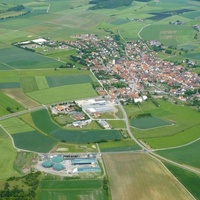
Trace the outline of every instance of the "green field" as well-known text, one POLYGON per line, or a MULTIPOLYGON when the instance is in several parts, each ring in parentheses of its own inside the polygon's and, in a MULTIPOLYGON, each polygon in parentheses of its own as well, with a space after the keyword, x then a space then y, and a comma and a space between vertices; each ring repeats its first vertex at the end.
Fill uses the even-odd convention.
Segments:
POLYGON ((7 109, 8 107, 12 109, 13 112, 20 111, 24 109, 24 107, 20 104, 6 95, 0 91, 0 116, 5 115, 3 114, 7 114, 10 112, 7 109))
POLYGON ((171 172, 186 188, 195 198, 195 199, 200 200, 200 192, 199 188, 200 182, 200 176, 191 172, 185 170, 177 167, 168 163, 164 163, 165 165, 171 172))
POLYGON ((56 140, 46 136, 36 131, 32 131, 28 132, 18 133, 12 135, 12 136, 14 140, 15 146, 18 148, 27 150, 37 152, 47 153, 48 152, 55 146, 57 142, 56 140))
POLYGON ((199 161, 200 155, 200 140, 197 141, 191 144, 186 146, 173 149, 158 151, 156 152, 160 155, 176 162, 178 162, 182 164, 190 165, 194 167, 200 168, 200 159, 199 161))
POLYGON ((35 130, 30 126, 18 118, 16 117, 12 117, 14 118, 10 118, 3 121, 1 121, 1 125, 7 130, 9 134, 21 133, 26 132, 27 132, 35 130))
POLYGON ((24 50, 16 47, 11 46, 7 48, 1 48, 0 53, 2 57, 1 56, 0 62, 4 64, 5 64, 11 68, 16 69, 28 69, 47 68, 51 68, 58 67, 62 64, 57 61, 53 59, 43 56, 39 54, 24 50), (12 57, 9 56, 12 55, 12 57))
POLYGON ((32 116, 35 126, 43 132, 59 140, 64 141, 68 143, 91 143, 98 142, 104 140, 112 140, 121 139, 120 132, 115 130, 70 130, 64 129, 58 126, 54 123, 51 120, 47 110, 41 110, 36 112, 32 113, 32 116))
POLYGON ((167 121, 162 120, 158 118, 152 117, 143 117, 141 118, 135 119, 131 119, 130 122, 131 126, 141 129, 148 129, 155 128, 163 126, 171 125, 171 123, 167 121))
POLYGON ((55 87, 47 89, 35 91, 27 93, 27 95, 35 100, 40 103, 45 104, 49 104, 57 102, 67 101, 71 100, 80 99, 86 98, 93 97, 97 96, 97 94, 90 83, 85 83, 83 84, 68 85, 57 87, 55 87))
POLYGON ((100 143, 99 145, 101 152, 113 152, 128 151, 139 150, 141 149, 134 141, 130 140, 124 140, 120 141, 115 141, 103 143, 100 143))
POLYGON ((115 128, 120 129, 121 128, 122 129, 126 128, 126 124, 125 121, 121 120, 109 120, 107 121, 111 127, 117 129, 115 128))
POLYGON ((47 81, 48 84, 50 88, 52 87, 56 87, 66 85, 80 84, 85 83, 91 83, 93 81, 89 75, 70 75, 72 76, 68 75, 70 76, 48 76, 46 77, 47 81))
POLYGON ((136 199, 140 200, 157 199, 167 200, 171 199, 175 200, 179 199, 183 200, 187 200, 192 199, 185 189, 180 185, 168 171, 162 165, 162 164, 150 156, 146 154, 140 153, 117 153, 113 154, 103 154, 103 158, 105 165, 106 170, 108 174, 110 188, 112 199, 117 200, 125 200, 136 199))
POLYGON ((35 77, 29 76, 25 76, 27 77, 21 77, 21 81, 19 82, 21 82, 21 86, 23 90, 24 93, 26 93, 38 90, 39 89, 37 85, 37 83, 35 77))
POLYGON ((156 107, 154 104, 149 101, 143 103, 140 107, 136 106, 132 106, 128 105, 124 107, 127 113, 130 118, 135 118, 138 114, 149 113, 153 116, 162 120, 171 122, 175 125, 171 126, 159 127, 155 129, 145 130, 141 130, 133 128, 132 131, 135 136, 139 139, 142 139, 152 147, 155 148, 160 148, 171 147, 189 143, 200 137, 200 132, 198 131, 200 126, 200 122, 199 113, 191 108, 186 106, 178 106, 162 100, 159 100, 160 107, 156 107))
POLYGON ((13 163, 16 157, 17 153, 17 152, 13 147, 11 140, 9 137, 1 127, 0 128, 0 149, 1 153, 0 166, 0 179, 3 180, 9 178, 11 176, 18 176, 19 174, 14 170, 13 163))
POLYGON ((100 200, 104 200, 108 199, 107 195, 105 193, 102 188, 102 184, 101 180, 72 180, 67 180, 60 181, 52 180, 42 180, 39 185, 38 198, 39 199, 58 200, 62 199, 63 200, 71 199, 76 200, 93 200, 91 199, 100 200))

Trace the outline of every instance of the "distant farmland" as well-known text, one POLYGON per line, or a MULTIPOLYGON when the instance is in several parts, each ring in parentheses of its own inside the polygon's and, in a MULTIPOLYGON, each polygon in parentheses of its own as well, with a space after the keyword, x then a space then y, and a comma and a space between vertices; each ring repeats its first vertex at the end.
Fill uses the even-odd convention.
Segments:
POLYGON ((109 198, 103 190, 101 180, 91 180, 87 179, 89 180, 62 180, 64 181, 56 180, 42 180, 40 183, 38 193, 38 199, 48 199, 59 200, 63 199, 64 200, 68 199, 79 200, 93 200, 91 199, 100 200, 106 200, 109 198))
POLYGON ((103 157, 108 175, 111 193, 112 199, 117 200, 128 200, 132 199, 147 200, 151 199, 174 200, 180 199, 185 200, 193 199, 186 191, 174 178, 160 163, 148 155, 144 154, 129 153, 127 154, 107 154, 103 155, 103 157))
POLYGON ((55 60, 36 53, 24 50, 16 47, 11 46, 8 48, 2 48, 0 51, 1 56, 0 61, 1 62, 5 64, 9 67, 11 68, 22 69, 29 69, 48 68, 60 67, 61 63, 55 60), (11 54, 12 56, 12 57, 10 56, 11 54))
POLYGON ((58 87, 49 88, 47 89, 34 91, 32 92, 28 92, 27 95, 35 100, 40 103, 45 104, 50 104, 55 102, 59 102, 72 100, 93 97, 97 96, 97 94, 93 88, 91 84, 87 83, 83 83, 85 84, 66 85, 58 87))

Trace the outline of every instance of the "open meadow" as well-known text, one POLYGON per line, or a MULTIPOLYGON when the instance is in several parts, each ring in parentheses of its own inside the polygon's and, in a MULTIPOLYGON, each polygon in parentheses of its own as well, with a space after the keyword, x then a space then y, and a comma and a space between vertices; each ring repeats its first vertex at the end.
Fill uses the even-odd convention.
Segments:
POLYGON ((14 149, 12 144, 11 140, 5 131, 0 127, 0 149, 1 153, 0 166, 0 179, 3 180, 4 180, 10 177, 11 176, 19 176, 19 175, 15 170, 13 166, 13 164, 15 160, 17 153, 16 149, 14 149))
POLYGON ((39 185, 38 194, 38 199, 59 200, 65 200, 69 199, 78 200, 94 200, 92 199, 99 200, 107 200, 108 198, 102 187, 102 181, 100 180, 93 180, 95 179, 89 180, 91 179, 85 180, 74 179, 70 179, 66 180, 62 180, 64 181, 56 180, 42 180, 39 185))
POLYGON ((193 199, 186 191, 174 178, 164 167, 161 163, 146 154, 138 153, 129 153, 125 154, 124 153, 120 154, 109 154, 103 155, 103 158, 108 175, 111 193, 112 199, 119 200, 129 200, 133 198, 143 200, 154 199, 160 200, 158 199, 169 200, 167 199, 175 200, 179 199, 186 200, 193 199))
POLYGON ((184 186, 195 198, 195 199, 200 200, 200 192, 199 188, 200 182, 200 176, 198 175, 183 169, 177 167, 168 163, 164 163, 165 165, 170 171, 184 186))
POLYGON ((152 116, 174 124, 171 126, 160 127, 148 130, 141 130, 133 128, 133 133, 137 138, 142 140, 149 144, 153 148, 160 148, 171 147, 189 143, 199 138, 200 136, 200 132, 198 131, 200 126, 200 122, 199 113, 195 110, 189 107, 183 106, 179 106, 175 105, 163 100, 159 100, 160 107, 156 107, 153 103, 149 101, 145 102, 140 106, 133 106, 128 105, 124 107, 130 119, 131 118, 135 118, 138 114, 151 113, 152 116))
POLYGON ((191 144, 186 146, 180 147, 173 149, 164 150, 160 151, 157 151, 158 154, 164 157, 179 163, 194 166, 192 167, 200 168, 200 140, 197 141, 191 144))

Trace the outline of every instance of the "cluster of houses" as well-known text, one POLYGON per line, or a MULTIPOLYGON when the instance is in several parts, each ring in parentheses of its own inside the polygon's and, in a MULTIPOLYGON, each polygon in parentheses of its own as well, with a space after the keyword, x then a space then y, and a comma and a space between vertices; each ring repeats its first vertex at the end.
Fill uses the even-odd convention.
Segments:
POLYGON ((194 25, 193 24, 193 28, 197 31, 200 32, 200 25, 198 24, 194 25))
MULTIPOLYGON (((68 43, 75 48, 78 49, 82 52, 79 56, 83 55, 83 49, 92 50, 91 52, 87 50, 87 56, 85 60, 91 71, 99 78, 101 82, 106 88, 109 94, 113 98, 118 97, 125 101, 132 98, 136 102, 143 102, 148 96, 143 95, 145 86, 160 84, 165 84, 167 87, 172 88, 176 87, 184 91, 198 89, 200 85, 200 79, 196 73, 186 70, 184 66, 175 64, 171 62, 162 60, 156 56, 156 52, 150 52, 146 44, 140 40, 125 43, 123 48, 124 52, 123 53, 118 44, 114 39, 109 36, 99 40, 96 35, 85 34, 76 36, 79 40, 68 43), (122 85, 122 87, 115 87, 116 83, 127 83, 122 85)), ((154 41, 154 40, 149 43, 157 46, 161 44, 159 41, 154 41)), ((101 88, 99 88, 97 93, 104 95, 105 91, 101 88)))
POLYGON ((90 124, 92 120, 88 119, 88 117, 86 117, 86 115, 82 110, 76 103, 72 102, 67 102, 69 103, 64 103, 56 105, 54 105, 50 106, 51 113, 54 115, 69 115, 73 122, 67 125, 71 125, 75 127, 79 127, 81 128, 86 125, 90 124))

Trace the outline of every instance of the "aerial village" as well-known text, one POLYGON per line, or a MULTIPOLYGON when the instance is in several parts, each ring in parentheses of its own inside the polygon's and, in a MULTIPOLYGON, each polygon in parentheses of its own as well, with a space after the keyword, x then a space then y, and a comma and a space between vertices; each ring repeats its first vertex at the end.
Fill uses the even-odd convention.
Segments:
POLYGON ((182 65, 177 65, 173 62, 165 61, 157 57, 155 52, 150 50, 150 46, 158 46, 162 44, 158 41, 149 41, 148 45, 144 41, 140 40, 129 42, 121 42, 119 35, 109 36, 105 36, 103 39, 94 34, 81 34, 72 36, 72 41, 55 42, 48 39, 41 38, 30 41, 26 41, 15 44, 21 48, 35 49, 42 45, 45 51, 46 51, 45 47, 61 49, 73 49, 77 50, 78 54, 77 56, 72 55, 70 58, 72 63, 69 67, 74 67, 77 62, 84 65, 93 72, 100 82, 101 87, 96 87, 97 92, 101 97, 107 94, 104 89, 106 89, 111 98, 115 99, 117 97, 122 101, 132 100, 134 103, 140 102, 140 103, 147 99, 147 92, 151 91, 154 94, 172 96, 183 102, 194 99, 200 100, 200 95, 198 91, 200 83, 200 77, 195 73, 188 70, 182 65), (185 95, 185 91, 193 91, 190 96, 185 95), (144 89, 148 87, 154 88, 149 90, 144 89))
MULTIPOLYGON (((87 67, 80 69, 89 70, 96 76, 98 83, 95 88, 100 97, 96 98, 80 100, 52 105, 49 108, 53 116, 63 117, 64 115, 69 117, 65 126, 71 126, 81 128, 89 124, 94 120, 104 129, 112 129, 107 120, 100 117, 102 113, 115 113, 118 105, 117 98, 123 103, 129 102, 136 103, 141 103, 153 95, 173 97, 182 102, 196 98, 200 100, 199 88, 200 84, 200 77, 195 73, 188 70, 182 65, 177 65, 171 62, 162 60, 156 56, 156 52, 150 50, 151 46, 159 46, 162 44, 158 41, 150 41, 147 43, 141 40, 123 43, 120 39, 119 35, 109 36, 100 39, 94 34, 82 34, 72 36, 72 40, 68 41, 56 42, 52 41, 48 38, 40 38, 29 41, 25 41, 14 44, 18 47, 37 52, 37 49, 42 47, 43 51, 48 51, 52 48, 66 50, 75 49, 79 55, 70 55, 69 67, 75 67, 77 62, 87 67), (189 96, 185 96, 185 91, 195 91, 189 96)), ((41 155, 41 160, 36 167, 41 171, 56 174, 61 172, 64 175, 75 174, 83 172, 101 172, 99 165, 100 158, 97 159, 97 155, 90 154, 78 155, 68 155, 62 154, 54 155, 41 155)))

